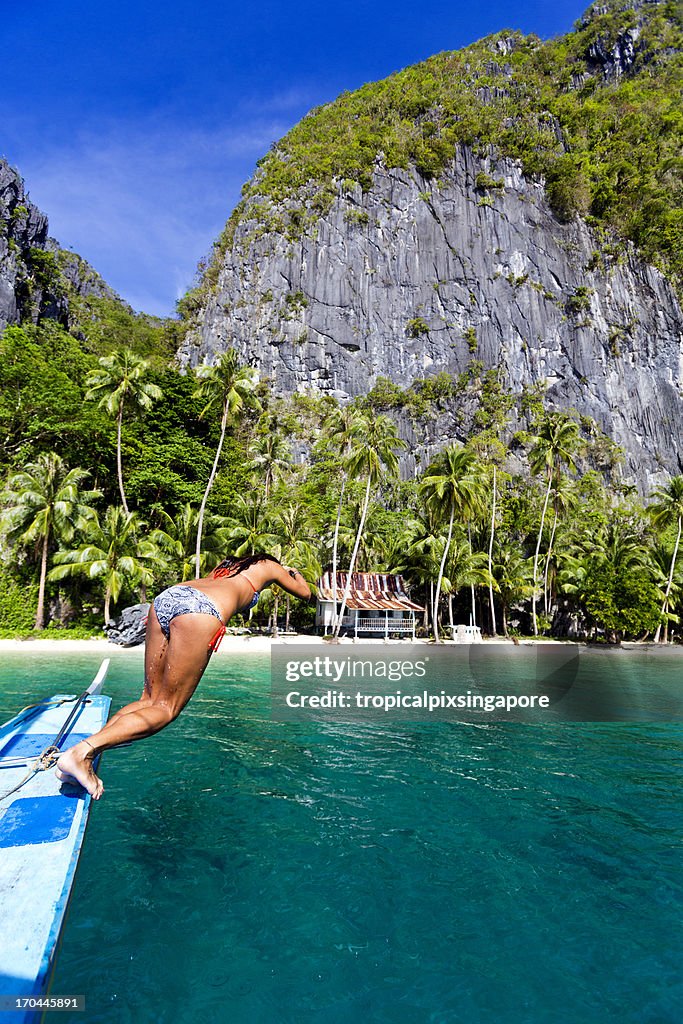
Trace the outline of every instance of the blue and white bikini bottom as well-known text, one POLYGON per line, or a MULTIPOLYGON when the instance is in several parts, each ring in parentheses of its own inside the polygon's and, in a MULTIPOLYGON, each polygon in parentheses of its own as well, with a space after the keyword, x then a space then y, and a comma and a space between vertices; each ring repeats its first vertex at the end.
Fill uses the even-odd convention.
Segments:
POLYGON ((222 623, 222 617, 214 603, 206 594, 194 587, 185 585, 174 585, 164 591, 155 598, 153 604, 160 626, 166 638, 170 639, 170 623, 177 616, 190 613, 210 614, 216 618, 222 623))

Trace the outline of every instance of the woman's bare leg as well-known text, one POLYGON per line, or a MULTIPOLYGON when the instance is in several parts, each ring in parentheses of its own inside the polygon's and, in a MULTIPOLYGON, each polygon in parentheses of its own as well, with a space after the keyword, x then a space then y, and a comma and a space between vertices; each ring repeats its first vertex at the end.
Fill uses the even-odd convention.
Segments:
POLYGON ((155 615, 149 614, 147 640, 150 646, 145 655, 145 683, 142 698, 123 708, 98 732, 63 753, 57 763, 57 777, 72 776, 97 800, 102 794, 104 786, 91 765, 94 757, 103 750, 131 740, 141 739, 161 730, 177 717, 190 699, 208 663, 210 655, 208 645, 216 630, 216 618, 209 615, 194 613, 178 616, 171 622, 169 642, 164 636, 155 615))
POLYGON ((108 721, 107 727, 122 716, 149 706, 152 692, 156 692, 161 684, 169 641, 161 629, 153 604, 148 615, 145 642, 144 675, 143 691, 139 700, 126 705, 114 714, 108 721))

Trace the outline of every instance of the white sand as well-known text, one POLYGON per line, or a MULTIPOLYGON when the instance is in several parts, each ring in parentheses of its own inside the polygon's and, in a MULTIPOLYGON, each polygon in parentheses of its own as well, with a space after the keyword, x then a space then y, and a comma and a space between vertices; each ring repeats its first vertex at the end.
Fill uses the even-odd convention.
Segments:
MULTIPOLYGON (((133 648, 124 648, 105 639, 57 639, 52 637, 33 639, 0 639, 0 652, 27 652, 98 653, 104 656, 116 652, 142 652, 143 644, 133 648)), ((241 635, 234 636, 228 635, 224 636, 216 656, 258 653, 269 653, 273 644, 283 645, 302 644, 319 646, 329 650, 335 646, 324 642, 321 637, 307 634, 282 637, 275 641, 270 637, 258 635, 249 636, 241 635)), ((548 638, 520 640, 520 645, 569 643, 548 638)), ((384 645, 385 641, 381 638, 359 638, 358 643, 384 645)), ((512 640, 501 638, 484 640, 484 644, 512 644, 512 640)), ((352 638, 341 638, 339 642, 344 645, 356 643, 352 638)), ((452 640, 443 640, 443 646, 457 646, 452 640)), ((411 640, 392 641, 389 643, 411 644, 411 640)), ((432 641, 416 639, 415 644, 428 644, 432 641)))

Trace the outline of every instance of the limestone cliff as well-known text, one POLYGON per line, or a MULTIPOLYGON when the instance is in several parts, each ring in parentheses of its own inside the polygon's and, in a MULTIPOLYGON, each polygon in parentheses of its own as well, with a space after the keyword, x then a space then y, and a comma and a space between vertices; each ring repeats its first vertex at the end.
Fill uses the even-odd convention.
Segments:
MULTIPOLYGON (((619 206, 610 198, 611 220, 586 216, 604 200, 584 194, 580 167, 570 181, 575 209, 557 210, 566 191, 550 187, 566 169, 570 135, 554 114, 537 113, 552 160, 546 174, 532 173, 522 160, 503 154, 495 141, 457 141, 443 158, 448 119, 430 84, 429 109, 416 117, 422 133, 428 116, 430 140, 441 132, 440 166, 434 171, 428 161, 391 159, 382 150, 355 181, 334 172, 324 181, 324 203, 319 180, 280 188, 281 180, 296 181, 294 162, 310 151, 332 117, 327 108, 312 113, 299 130, 315 141, 297 151, 286 139, 256 174, 216 253, 210 280, 195 301, 194 318, 179 355, 186 365, 210 360, 231 344, 282 393, 314 387, 343 399, 367 392, 380 375, 404 386, 442 371, 458 376, 475 360, 499 370, 505 384, 517 393, 526 385, 543 384, 549 408, 572 409, 590 417, 626 451, 625 473, 646 490, 666 472, 681 472, 680 438, 683 434, 683 315, 672 284, 612 224, 618 221, 619 206)), ((648 82, 661 57, 650 25, 649 50, 638 48, 649 6, 628 2, 626 29, 597 7, 580 28, 558 103, 566 102, 567 90, 611 89, 631 65, 648 82)), ((504 36, 481 45, 472 102, 480 103, 479 123, 500 99, 501 132, 507 131, 517 70, 499 61, 527 48, 536 67, 541 66, 538 44, 504 36), (501 80, 501 88, 480 83, 501 80)), ((464 438, 467 426, 457 401, 421 433, 404 419, 403 430, 413 452, 403 469, 448 440, 464 438)), ((468 52, 431 67, 429 82, 442 73, 441 95, 449 87, 449 69, 475 67, 468 52)), ((385 93, 366 100, 361 112, 382 100, 390 113, 401 99, 384 100, 385 93)), ((604 178, 597 191, 606 196, 608 172, 595 165, 604 178)))
MULTIPOLYGON (((561 225, 550 212, 542 185, 527 181, 513 161, 477 159, 469 149, 461 148, 436 188, 413 171, 376 167, 371 190, 344 193, 318 222, 316 232, 292 242, 275 234, 254 235, 255 223, 246 216, 241 221, 199 328, 182 349, 185 359, 195 364, 235 344, 243 359, 259 367, 281 393, 314 386, 342 398, 365 393, 379 375, 403 385, 442 370, 459 375, 474 358, 502 369, 506 383, 517 392, 526 384, 545 381, 550 407, 573 408, 592 417, 627 453, 631 473, 682 470, 673 439, 683 437, 683 316, 673 290, 662 274, 639 259, 631 246, 606 244, 581 220, 561 225), (483 173, 502 184, 491 193, 479 194, 475 182, 483 173)), ((462 433, 455 417, 439 426, 453 437, 462 433)))
POLYGON ((115 300, 119 299, 97 273, 77 254, 61 249, 58 242, 48 236, 48 218, 28 198, 22 178, 6 161, 0 159, 0 329, 27 320, 35 323, 44 318, 53 319, 67 325, 69 320, 70 300, 76 297, 103 297, 115 300))

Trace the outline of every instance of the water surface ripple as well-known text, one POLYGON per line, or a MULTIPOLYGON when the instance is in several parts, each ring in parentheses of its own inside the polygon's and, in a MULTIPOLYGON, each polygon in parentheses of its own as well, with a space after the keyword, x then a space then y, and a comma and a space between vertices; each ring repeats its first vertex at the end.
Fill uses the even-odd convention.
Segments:
MULTIPOLYGON (((682 803, 680 793, 683 729, 679 726, 623 724, 584 725, 320 723, 295 724, 270 721, 268 658, 216 658, 195 697, 176 724, 153 739, 104 756, 106 796, 93 810, 52 989, 53 994, 86 993, 87 1013, 73 1015, 74 1024, 223 1021, 233 1024, 576 1024, 664 1024, 681 1020, 682 803)), ((88 657, 39 658, 3 658, 0 697, 4 719, 35 695, 76 688, 97 664, 88 657)), ((120 652, 113 660, 109 688, 116 707, 139 694, 140 652, 120 652)), ((68 1014, 48 1014, 47 1024, 67 1024, 68 1014)))

